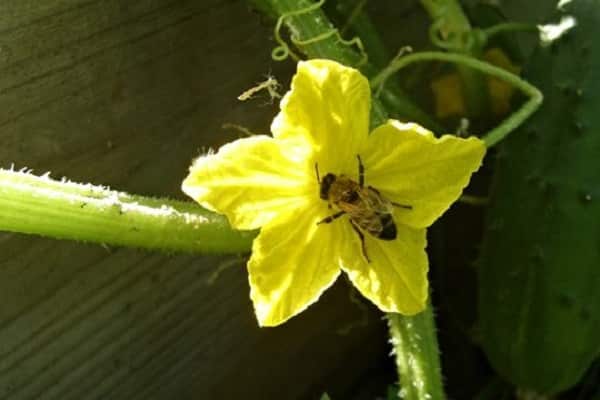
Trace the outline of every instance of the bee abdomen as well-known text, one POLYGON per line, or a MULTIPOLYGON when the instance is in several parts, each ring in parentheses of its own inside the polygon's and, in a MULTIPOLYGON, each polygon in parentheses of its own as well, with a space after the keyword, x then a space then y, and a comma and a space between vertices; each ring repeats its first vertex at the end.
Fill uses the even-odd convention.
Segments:
POLYGON ((391 214, 385 214, 381 216, 382 229, 376 237, 383 240, 394 240, 397 236, 397 229, 394 221, 391 214))

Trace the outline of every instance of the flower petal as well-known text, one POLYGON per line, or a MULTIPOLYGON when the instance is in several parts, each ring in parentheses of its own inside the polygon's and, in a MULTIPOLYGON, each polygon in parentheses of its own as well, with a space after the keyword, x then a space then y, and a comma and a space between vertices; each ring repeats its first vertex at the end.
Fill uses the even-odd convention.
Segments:
POLYGON ((271 129, 275 138, 304 137, 314 146, 318 162, 323 172, 333 172, 338 174, 354 172, 357 150, 362 147, 368 136, 370 104, 370 90, 368 81, 359 71, 329 60, 311 60, 298 63, 297 72, 292 81, 290 91, 284 97, 281 103, 281 111, 273 122, 271 129))
POLYGON ((278 214, 302 205, 307 201, 308 194, 315 198, 314 192, 317 190, 313 167, 305 161, 309 158, 310 148, 296 141, 288 140, 276 140, 267 136, 254 136, 249 138, 239 139, 220 148, 218 153, 202 156, 195 160, 187 177, 182 184, 182 190, 208 210, 226 214, 232 226, 237 229, 255 229, 269 222, 278 214))
POLYGON ((365 246, 370 262, 356 263, 352 265, 344 264, 342 268, 348 275, 350 279, 362 294, 369 299, 383 311, 400 313, 406 315, 413 315, 425 309, 428 292, 428 282, 427 278, 428 262, 425 250, 426 242, 426 229, 416 229, 401 225, 397 225, 397 238, 391 241, 387 241, 365 234, 365 246))
POLYGON ((400 209, 396 221, 417 228, 423 228, 432 224, 458 198, 469 181, 471 176, 480 166, 486 149, 483 141, 474 137, 464 139, 448 135, 437 138, 430 132, 416 124, 410 123, 406 124, 392 120, 375 129, 370 136, 366 148, 361 154, 365 168, 365 183, 380 191, 384 197, 398 203, 412 206, 412 210, 400 209))
POLYGON ((323 291, 333 284, 340 273, 340 254, 360 256, 356 240, 352 236, 351 228, 348 222, 341 219, 328 224, 317 225, 317 221, 332 213, 325 204, 317 204, 312 207, 281 215, 271 223, 262 228, 258 237, 254 240, 252 254, 248 264, 250 278, 251 294, 257 318, 261 326, 274 326, 282 323, 299 313, 318 300, 323 291))

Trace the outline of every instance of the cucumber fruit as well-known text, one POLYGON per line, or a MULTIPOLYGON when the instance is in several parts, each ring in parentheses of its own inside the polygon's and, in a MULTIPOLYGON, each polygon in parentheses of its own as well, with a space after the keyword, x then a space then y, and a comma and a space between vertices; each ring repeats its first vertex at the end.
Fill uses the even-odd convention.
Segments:
POLYGON ((526 66, 525 78, 538 87, 546 97, 539 111, 521 128, 510 136, 498 149, 497 162, 479 264, 479 319, 482 345, 490 362, 500 375, 521 388, 544 394, 554 394, 575 385, 587 368, 600 353, 600 62, 600 0, 572 0, 551 19, 555 22, 567 15, 575 17, 576 25, 549 46, 539 45, 526 66))

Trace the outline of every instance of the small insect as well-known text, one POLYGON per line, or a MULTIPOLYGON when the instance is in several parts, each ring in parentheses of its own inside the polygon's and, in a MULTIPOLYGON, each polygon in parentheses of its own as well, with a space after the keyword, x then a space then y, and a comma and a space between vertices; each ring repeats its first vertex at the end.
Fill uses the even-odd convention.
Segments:
POLYGON ((351 225, 361 240, 362 250, 366 260, 370 262, 365 246, 363 230, 379 239, 388 241, 393 240, 397 237, 397 229, 393 217, 393 206, 411 210, 411 205, 398 204, 387 199, 375 188, 364 185, 364 167, 358 154, 358 183, 347 176, 328 173, 320 180, 318 164, 315 164, 317 179, 320 186, 320 198, 328 201, 330 209, 334 205, 339 211, 317 222, 317 224, 330 223, 347 213, 351 225))

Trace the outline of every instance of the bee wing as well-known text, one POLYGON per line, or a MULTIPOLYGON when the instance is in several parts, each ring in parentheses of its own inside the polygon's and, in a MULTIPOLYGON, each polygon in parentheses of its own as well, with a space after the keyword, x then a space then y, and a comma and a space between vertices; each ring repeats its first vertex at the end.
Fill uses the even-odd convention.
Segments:
POLYGON ((377 236, 381 233, 383 229, 383 225, 380 217, 376 214, 371 213, 370 215, 366 216, 358 223, 361 228, 373 235, 377 236))
POLYGON ((375 236, 377 236, 383 229, 381 218, 379 213, 369 207, 369 202, 358 202, 357 204, 345 203, 339 204, 339 208, 346 212, 352 221, 362 229, 375 236))
POLYGON ((362 190, 360 194, 362 201, 366 204, 367 208, 371 209, 373 212, 381 215, 386 214, 392 214, 392 208, 390 202, 382 196, 378 191, 371 187, 367 187, 362 190))
POLYGON ((363 212, 364 208, 362 204, 360 202, 356 204, 345 202, 340 202, 337 205, 339 209, 347 213, 350 217, 354 216, 359 215, 363 212))

